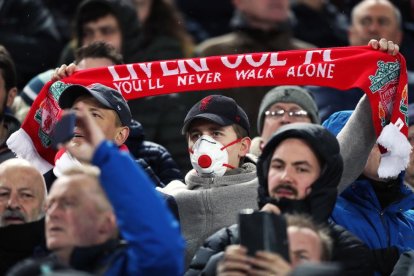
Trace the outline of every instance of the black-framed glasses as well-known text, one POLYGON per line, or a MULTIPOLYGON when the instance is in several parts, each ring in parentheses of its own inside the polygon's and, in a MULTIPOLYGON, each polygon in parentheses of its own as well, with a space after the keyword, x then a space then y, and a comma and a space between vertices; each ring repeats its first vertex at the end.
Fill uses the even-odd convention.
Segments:
POLYGON ((287 111, 283 109, 277 109, 275 110, 269 110, 265 112, 266 117, 267 116, 276 117, 283 117, 286 112, 289 117, 298 118, 304 117, 308 116, 308 112, 304 110, 297 110, 287 111))

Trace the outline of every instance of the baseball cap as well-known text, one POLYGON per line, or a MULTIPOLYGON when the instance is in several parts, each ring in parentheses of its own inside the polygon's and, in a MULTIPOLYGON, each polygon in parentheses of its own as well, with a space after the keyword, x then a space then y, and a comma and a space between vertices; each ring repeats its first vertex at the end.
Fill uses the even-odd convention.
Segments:
POLYGON ((131 122, 132 117, 129 106, 123 97, 121 93, 116 90, 106 86, 98 83, 95 83, 88 86, 77 85, 77 84, 68 86, 61 94, 58 101, 59 105, 62 109, 71 108, 76 100, 83 95, 89 95, 96 99, 100 103, 104 106, 115 111, 120 119, 123 126, 129 126, 131 122))
POLYGON ((238 124, 239 125, 246 130, 249 135, 250 131, 250 126, 248 117, 244 110, 236 103, 234 99, 221 95, 211 95, 204 98, 194 105, 187 114, 184 120, 184 124, 182 130, 182 134, 186 133, 191 123, 195 119, 205 119, 215 123, 221 126, 226 126, 234 124, 238 124))

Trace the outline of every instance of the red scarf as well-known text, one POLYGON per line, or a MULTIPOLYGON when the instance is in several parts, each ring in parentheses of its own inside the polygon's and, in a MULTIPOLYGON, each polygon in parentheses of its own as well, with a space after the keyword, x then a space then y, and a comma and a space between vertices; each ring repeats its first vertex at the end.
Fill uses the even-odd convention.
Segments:
POLYGON ((94 83, 101 83, 119 90, 126 99, 134 99, 142 97, 181 92, 253 86, 306 85, 327 86, 342 90, 346 90, 357 87, 363 90, 370 100, 376 133, 379 138, 378 142, 388 150, 388 155, 392 157, 391 166, 398 165, 382 176, 396 175, 408 165, 409 148, 400 145, 406 141, 407 131, 407 76, 405 60, 401 54, 393 56, 363 45, 363 47, 350 47, 247 54, 201 58, 160 61, 113 66, 105 68, 83 70, 55 83, 50 82, 45 85, 32 106, 20 130, 8 140, 8 145, 17 155, 27 159, 40 158, 36 163, 44 170, 53 163, 55 152, 49 147, 50 141, 49 135, 60 115, 60 110, 57 101, 63 89, 72 83, 87 85, 94 83), (385 126, 390 126, 391 130, 383 131, 385 126))

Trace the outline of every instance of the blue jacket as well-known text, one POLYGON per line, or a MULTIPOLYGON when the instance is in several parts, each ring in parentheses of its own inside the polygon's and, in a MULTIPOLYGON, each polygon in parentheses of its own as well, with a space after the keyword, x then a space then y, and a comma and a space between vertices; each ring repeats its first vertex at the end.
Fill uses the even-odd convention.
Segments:
POLYGON ((178 223, 174 220, 167 207, 154 188, 154 186, 146 174, 132 159, 128 153, 122 152, 111 142, 103 142, 97 149, 93 157, 92 163, 100 168, 101 172, 100 181, 114 209, 117 218, 117 222, 121 236, 128 244, 126 248, 114 258, 105 275, 182 275, 184 270, 184 242, 181 236, 178 223))
POLYGON ((333 221, 343 226, 362 240, 372 249, 378 249, 396 246, 400 253, 414 249, 414 211, 409 209, 414 208, 414 195, 410 189, 403 184, 401 174, 399 179, 402 198, 382 209, 376 194, 369 180, 365 179, 361 179, 356 181, 345 190, 338 198, 332 216, 333 221))

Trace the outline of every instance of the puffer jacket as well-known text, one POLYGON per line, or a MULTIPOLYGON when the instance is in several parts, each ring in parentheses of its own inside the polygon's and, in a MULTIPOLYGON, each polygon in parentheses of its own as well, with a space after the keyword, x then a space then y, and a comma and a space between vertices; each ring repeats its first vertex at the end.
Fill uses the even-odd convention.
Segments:
POLYGON ((163 187, 174 180, 178 180, 183 181, 183 177, 178 166, 166 148, 156 143, 148 141, 145 141, 144 130, 141 124, 134 119, 130 126, 130 134, 125 144, 126 144, 130 152, 138 161, 159 187, 163 187), (157 177, 160 181, 155 181, 157 177))

